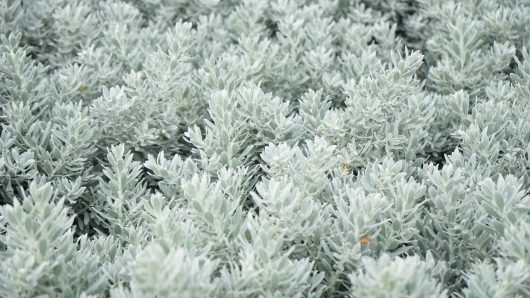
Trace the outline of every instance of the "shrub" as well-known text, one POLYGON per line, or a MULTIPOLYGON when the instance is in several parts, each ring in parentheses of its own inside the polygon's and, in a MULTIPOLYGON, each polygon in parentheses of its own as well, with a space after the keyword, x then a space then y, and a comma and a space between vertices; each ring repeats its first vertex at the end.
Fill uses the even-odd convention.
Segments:
POLYGON ((120 0, 10 0, 0 2, 0 297, 527 297, 530 293, 530 7, 529 1, 355 0, 134 1, 120 0))

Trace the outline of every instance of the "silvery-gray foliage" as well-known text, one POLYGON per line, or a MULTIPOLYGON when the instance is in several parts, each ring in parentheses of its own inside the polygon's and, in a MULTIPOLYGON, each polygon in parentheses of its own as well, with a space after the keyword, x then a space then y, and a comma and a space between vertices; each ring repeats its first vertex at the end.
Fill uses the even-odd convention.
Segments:
POLYGON ((444 263, 436 264, 432 256, 428 255, 426 261, 420 260, 418 256, 409 256, 405 258, 392 258, 384 254, 376 260, 369 257, 363 257, 362 262, 362 268, 351 275, 351 280, 353 287, 351 297, 447 297, 446 290, 443 290, 437 279, 445 273, 444 263))
POLYGON ((530 297, 530 2, 526 0, 350 0, 195 0, 32 0, 0 0, 0 297, 530 297))

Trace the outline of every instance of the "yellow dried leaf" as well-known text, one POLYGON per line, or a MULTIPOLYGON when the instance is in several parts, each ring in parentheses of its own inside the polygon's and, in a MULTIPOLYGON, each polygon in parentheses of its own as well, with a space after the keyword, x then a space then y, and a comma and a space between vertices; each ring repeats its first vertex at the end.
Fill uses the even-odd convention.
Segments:
POLYGON ((361 238, 359 241, 361 245, 361 246, 365 246, 371 243, 373 239, 372 237, 368 236, 361 238))
POLYGON ((346 175, 350 173, 350 167, 348 163, 343 163, 341 166, 342 171, 346 174, 346 175))

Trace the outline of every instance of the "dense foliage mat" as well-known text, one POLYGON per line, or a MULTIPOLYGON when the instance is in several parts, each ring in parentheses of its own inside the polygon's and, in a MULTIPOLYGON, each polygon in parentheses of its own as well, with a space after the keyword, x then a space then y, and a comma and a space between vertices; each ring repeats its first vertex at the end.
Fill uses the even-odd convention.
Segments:
POLYGON ((526 297, 530 297, 530 22, 530 0, 242 0, 106 0, 4 0, 0 2, 0 297, 526 297))

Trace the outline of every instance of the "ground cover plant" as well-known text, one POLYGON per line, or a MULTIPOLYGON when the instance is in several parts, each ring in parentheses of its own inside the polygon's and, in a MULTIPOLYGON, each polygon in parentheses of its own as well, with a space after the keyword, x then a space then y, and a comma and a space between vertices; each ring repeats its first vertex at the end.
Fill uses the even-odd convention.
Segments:
POLYGON ((0 297, 530 297, 530 1, 526 0, 194 0, 5 0, 0 2, 0 297))

